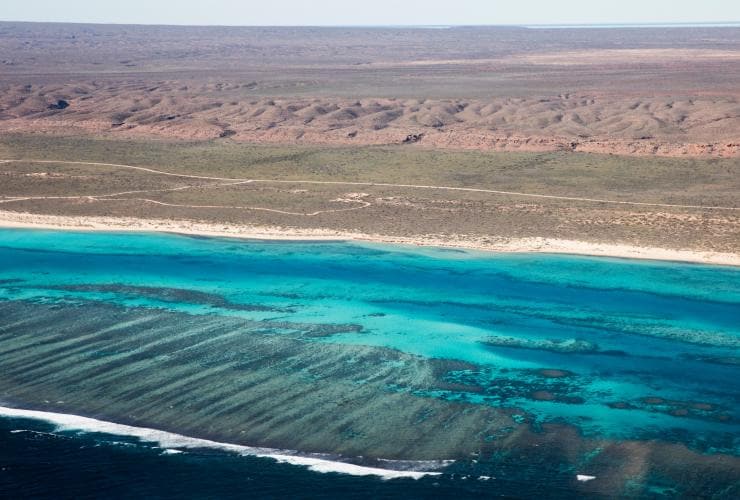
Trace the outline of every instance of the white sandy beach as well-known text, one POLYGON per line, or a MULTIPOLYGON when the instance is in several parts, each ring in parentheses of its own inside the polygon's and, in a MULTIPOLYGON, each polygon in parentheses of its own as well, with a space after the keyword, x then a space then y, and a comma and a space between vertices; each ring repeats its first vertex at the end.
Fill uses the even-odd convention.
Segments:
POLYGON ((194 235, 251 239, 296 240, 345 240, 422 246, 456 248, 485 251, 516 253, 552 253, 638 259, 672 261, 721 265, 740 266, 740 254, 638 246, 615 243, 600 243, 572 240, 540 238, 504 238, 492 236, 488 237, 477 235, 450 235, 400 236, 368 234, 322 229, 305 229, 270 226, 233 225, 208 223, 195 221, 106 217, 76 217, 0 211, 0 228, 28 228, 85 231, 101 231, 164 232, 194 235))

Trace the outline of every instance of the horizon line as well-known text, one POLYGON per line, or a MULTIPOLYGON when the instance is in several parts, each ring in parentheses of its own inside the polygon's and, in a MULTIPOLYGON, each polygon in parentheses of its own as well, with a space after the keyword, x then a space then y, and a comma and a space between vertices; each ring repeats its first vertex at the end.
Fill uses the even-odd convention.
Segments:
POLYGON ((51 24, 114 26, 182 27, 213 28, 221 27, 226 28, 377 28, 400 29, 404 28, 423 29, 481 28, 510 28, 543 29, 593 28, 597 29, 618 28, 644 28, 697 27, 740 27, 740 21, 721 21, 643 22, 583 23, 514 23, 492 24, 306 24, 302 25, 298 24, 202 24, 119 22, 67 21, 37 21, 0 19, 0 23, 51 24))

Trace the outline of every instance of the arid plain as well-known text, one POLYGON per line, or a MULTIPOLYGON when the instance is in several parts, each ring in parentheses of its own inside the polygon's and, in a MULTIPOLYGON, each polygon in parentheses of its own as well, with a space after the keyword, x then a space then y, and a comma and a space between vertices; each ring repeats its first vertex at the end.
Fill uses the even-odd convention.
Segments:
POLYGON ((465 27, 445 29, 373 28, 204 28, 0 23, 0 217, 4 224, 157 229, 243 236, 345 237, 502 250, 558 251, 738 264, 740 233, 740 28, 543 29, 465 27))

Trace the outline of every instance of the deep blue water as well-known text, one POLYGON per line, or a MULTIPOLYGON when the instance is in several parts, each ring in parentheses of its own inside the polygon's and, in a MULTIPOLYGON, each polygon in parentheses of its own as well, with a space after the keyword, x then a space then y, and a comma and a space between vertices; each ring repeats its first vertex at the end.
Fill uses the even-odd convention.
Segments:
MULTIPOLYGON (((336 495, 344 487, 378 496, 411 492, 419 496, 451 491, 512 494, 529 484, 533 496, 544 485, 515 479, 496 483, 474 479, 504 465, 496 446, 525 429, 545 436, 552 424, 575 430, 580 452, 562 455, 563 491, 599 482, 575 484, 573 478, 613 452, 599 440, 645 443, 638 446, 681 445, 697 463, 715 455, 740 456, 740 270, 728 267, 547 255, 512 255, 336 242, 264 242, 163 235, 0 230, 0 306, 7 319, 0 318, 0 365, 7 375, 0 379, 0 404, 86 415, 180 432, 183 414, 163 409, 136 416, 135 410, 151 403, 152 387, 162 387, 161 396, 174 404, 175 393, 192 400, 190 429, 228 441, 235 425, 260 423, 271 410, 245 403, 257 391, 275 394, 274 408, 310 408, 312 418, 292 429, 288 418, 278 419, 287 432, 256 444, 346 456, 349 448, 377 458, 454 459, 460 474, 411 481, 323 475, 264 459, 237 457, 214 451, 165 456, 155 445, 89 445, 100 436, 78 435, 63 437, 9 430, 36 429, 46 424, 1 420, 2 464, 17 462, 0 475, 0 487, 17 488, 42 468, 47 479, 41 490, 79 467, 90 474, 73 485, 96 484, 121 494, 191 493, 203 496, 241 492, 290 494, 323 485, 336 495), (436 448, 408 429, 413 446, 396 447, 369 437, 394 410, 382 405, 393 398, 430 406, 413 417, 428 424, 436 448), (503 422, 483 432, 480 422, 493 417, 463 420, 480 445, 444 430, 441 413, 452 404, 463 412, 497 411, 503 422), (282 368, 282 355, 256 368, 250 355, 267 345, 290 350, 300 370, 282 368), (290 375, 308 387, 290 402, 281 400, 283 377, 290 375), (459 479, 470 472, 462 452, 492 453, 475 461, 490 464, 470 480, 459 479), (342 409, 322 407, 321 392, 344 394, 358 390, 342 409), (218 370, 227 363, 240 368, 242 374, 184 375, 191 366, 218 370), (244 325, 240 333, 209 333, 214 318, 244 325), (168 476, 190 478, 196 469, 203 472, 197 483, 184 478, 169 492, 162 490, 168 476), (325 432, 304 450, 295 432, 325 432), (353 430, 324 424, 351 415, 353 430), (109 315, 113 326, 89 323, 93 316, 109 315), (245 381, 247 376, 268 381, 258 387, 245 381), (156 311, 160 331, 146 323, 156 311), (149 479, 131 482, 121 479, 136 475, 149 479), (140 384, 131 375, 146 372, 140 384), (112 477, 98 469, 105 462, 112 477), (205 397, 217 390, 225 397, 205 397)), ((621 492, 642 495, 682 491, 662 457, 639 476, 622 478, 621 492)), ((733 458, 717 474, 715 487, 726 491, 736 463, 733 458)))
POLYGON ((450 473, 440 477, 384 480, 374 477, 358 477, 341 474, 323 474, 264 458, 237 456, 215 450, 201 449, 175 455, 166 454, 158 447, 121 436, 56 432, 53 426, 38 421, 22 419, 0 419, 0 493, 7 498, 304 498, 412 498, 535 497, 566 498, 573 494, 566 485, 545 485, 501 478, 496 481, 471 478, 464 473, 450 473))

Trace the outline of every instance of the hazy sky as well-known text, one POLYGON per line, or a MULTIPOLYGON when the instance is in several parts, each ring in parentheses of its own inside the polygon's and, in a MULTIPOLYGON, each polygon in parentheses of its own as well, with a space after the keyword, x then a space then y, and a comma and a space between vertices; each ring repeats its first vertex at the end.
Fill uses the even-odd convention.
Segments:
POLYGON ((283 25, 403 25, 486 24, 557 24, 687 22, 740 22, 740 0, 204 0, 0 0, 0 20, 167 24, 283 25))

